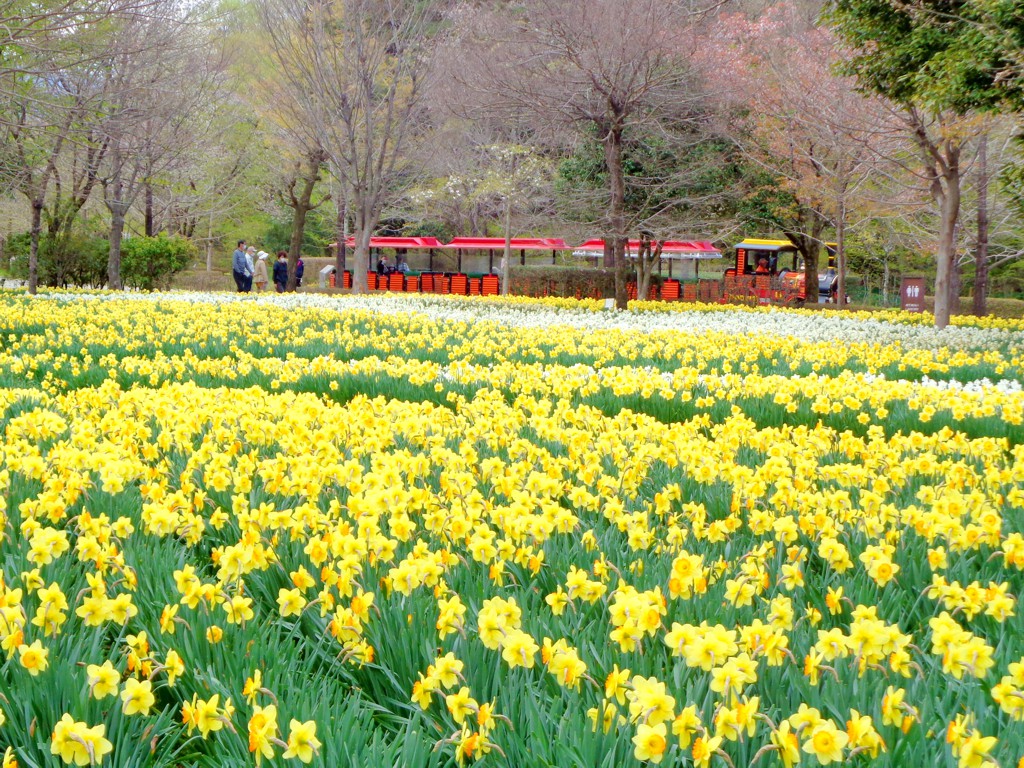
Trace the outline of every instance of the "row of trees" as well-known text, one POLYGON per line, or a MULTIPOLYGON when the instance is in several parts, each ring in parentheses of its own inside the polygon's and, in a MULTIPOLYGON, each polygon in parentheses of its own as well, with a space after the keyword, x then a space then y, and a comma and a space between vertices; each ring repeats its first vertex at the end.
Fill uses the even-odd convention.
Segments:
MULTIPOLYGON (((901 249, 935 252, 936 323, 945 326, 960 294, 959 275, 974 266, 975 311, 984 313, 987 271, 1020 255, 1024 236, 1016 222, 1024 198, 1010 116, 1024 104, 1023 10, 1012 0, 781 0, 755 12, 736 0, 496 0, 471 5, 444 0, 259 0, 232 10, 172 0, 83 0, 54 7, 10 29, 0 66, 0 177, 31 209, 30 289, 35 290, 39 241, 57 255, 86 215, 100 213, 108 226, 108 286, 121 287, 120 246, 124 230, 177 233, 206 245, 208 268, 217 239, 235 234, 255 210, 288 220, 290 260, 297 261, 311 217, 332 216, 338 243, 352 235, 355 290, 365 290, 370 236, 385 227, 423 234, 602 233, 620 307, 626 303, 627 238, 697 237, 727 240, 742 234, 785 235, 807 263, 808 295, 814 295, 822 243, 835 239, 843 277, 849 250, 866 270, 871 257, 886 277, 901 249)), ((660 254, 651 246, 635 264, 643 283, 660 254)))
POLYGON ((217 15, 204 6, 172 0, 85 0, 61 3, 14 3, 7 13, 21 20, 16 34, 4 48, 0 68, 0 179, 6 192, 25 200, 30 240, 27 274, 31 292, 38 286, 40 251, 46 251, 49 281, 58 285, 74 281, 82 257, 80 229, 101 219, 107 245, 107 263, 102 282, 114 289, 122 288, 121 257, 125 228, 150 237, 162 231, 201 241, 204 220, 221 225, 234 207, 248 202, 230 194, 253 155, 250 126, 237 124, 229 109, 234 96, 233 62, 218 43, 217 15))

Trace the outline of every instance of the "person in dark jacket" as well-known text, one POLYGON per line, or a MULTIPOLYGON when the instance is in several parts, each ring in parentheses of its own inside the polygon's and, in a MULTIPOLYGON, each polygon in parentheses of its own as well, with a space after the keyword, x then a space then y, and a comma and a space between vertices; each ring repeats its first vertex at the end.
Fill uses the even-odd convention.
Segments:
POLYGON ((238 293, 244 292, 245 285, 247 277, 247 266, 245 258, 246 248, 246 241, 239 239, 237 247, 233 254, 232 261, 232 272, 238 293))
POLYGON ((277 260, 274 265, 273 270, 273 279, 277 293, 284 293, 288 278, 287 252, 281 251, 277 252, 277 260))
POLYGON ((296 267, 296 288, 300 287, 304 273, 304 263, 300 255, 298 259, 296 267))

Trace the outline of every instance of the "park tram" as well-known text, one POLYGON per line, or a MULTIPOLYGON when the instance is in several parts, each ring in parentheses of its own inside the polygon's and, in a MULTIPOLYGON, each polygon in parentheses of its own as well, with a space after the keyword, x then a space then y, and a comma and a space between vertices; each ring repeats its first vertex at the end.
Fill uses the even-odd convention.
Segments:
MULTIPOLYGON (((770 284, 773 290, 788 303, 800 303, 806 301, 804 259, 794 244, 787 240, 776 240, 747 238, 735 245, 735 262, 725 273, 725 280, 742 276, 764 277, 770 284)), ((828 255, 826 268, 818 273, 818 303, 836 302, 838 289, 838 271, 836 267, 836 243, 824 243, 828 255)))

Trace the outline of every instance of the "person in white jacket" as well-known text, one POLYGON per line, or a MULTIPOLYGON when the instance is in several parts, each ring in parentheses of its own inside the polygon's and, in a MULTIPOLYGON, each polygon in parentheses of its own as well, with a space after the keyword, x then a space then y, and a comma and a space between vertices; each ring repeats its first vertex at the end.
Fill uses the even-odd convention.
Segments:
POLYGON ((254 272, 254 257, 256 253, 256 250, 254 246, 249 246, 246 251, 245 257, 246 265, 246 269, 245 273, 246 281, 245 292, 251 292, 254 272))
POLYGON ((257 292, 264 292, 268 283, 268 273, 267 264, 268 254, 261 250, 257 255, 257 260, 254 269, 254 275, 253 279, 256 286, 257 292))

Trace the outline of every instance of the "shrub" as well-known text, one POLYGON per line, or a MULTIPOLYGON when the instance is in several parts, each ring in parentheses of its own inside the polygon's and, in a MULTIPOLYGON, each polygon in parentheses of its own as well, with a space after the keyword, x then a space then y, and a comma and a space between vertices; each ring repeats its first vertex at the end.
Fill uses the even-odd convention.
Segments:
MULTIPOLYGON (((554 296, 570 298, 601 298, 614 296, 614 270, 602 268, 555 266, 513 266, 511 271, 512 293, 533 296, 554 296)), ((659 285, 662 279, 655 274, 651 279, 653 285, 659 285)), ((636 274, 631 272, 628 279, 631 283, 636 281, 636 274)))
MULTIPOLYGON (((40 238, 38 257, 38 276, 41 285, 55 287, 102 285, 106 279, 109 245, 106 239, 94 235, 75 233, 63 238, 52 239, 45 231, 40 238)), ((27 280, 29 269, 30 234, 25 232, 9 236, 5 246, 5 255, 11 260, 9 264, 12 276, 27 280)))
POLYGON ((184 270, 197 256, 196 248, 189 240, 176 236, 170 237, 163 234, 154 237, 133 237, 124 241, 122 248, 121 276, 125 285, 143 290, 165 289, 169 288, 174 275, 184 270))

